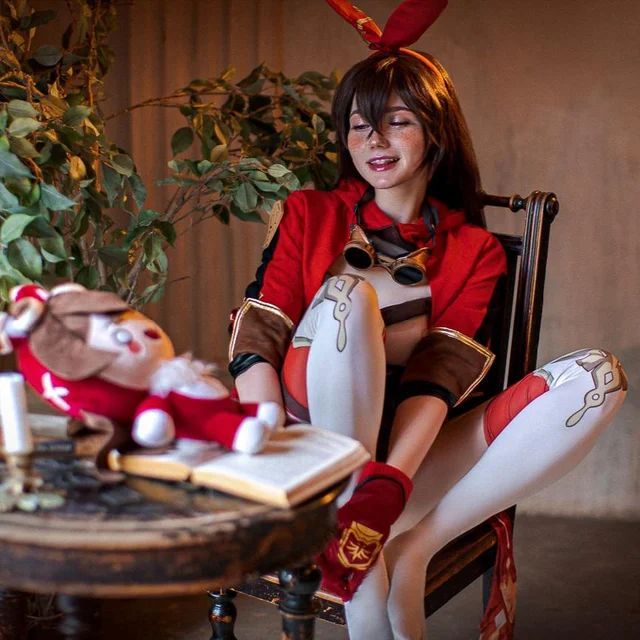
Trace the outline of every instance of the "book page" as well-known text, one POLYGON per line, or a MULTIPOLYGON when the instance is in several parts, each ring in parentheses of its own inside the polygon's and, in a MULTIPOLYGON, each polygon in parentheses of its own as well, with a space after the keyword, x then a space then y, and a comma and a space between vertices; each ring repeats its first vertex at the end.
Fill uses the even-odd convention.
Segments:
POLYGON ((330 469, 351 453, 357 451, 361 446, 359 442, 329 431, 302 426, 294 426, 275 433, 260 453, 253 455, 233 453, 204 462, 194 469, 199 476, 208 472, 218 473, 222 471, 234 473, 238 478, 245 477, 255 482, 262 482, 276 485, 287 491, 316 477, 320 471, 330 469))
POLYGON ((254 456, 232 453, 204 462, 194 469, 191 480, 197 484, 203 484, 248 497, 284 505, 296 503, 343 479, 369 459, 368 453, 358 441, 329 431, 308 426, 297 425, 274 433, 264 450, 254 456))

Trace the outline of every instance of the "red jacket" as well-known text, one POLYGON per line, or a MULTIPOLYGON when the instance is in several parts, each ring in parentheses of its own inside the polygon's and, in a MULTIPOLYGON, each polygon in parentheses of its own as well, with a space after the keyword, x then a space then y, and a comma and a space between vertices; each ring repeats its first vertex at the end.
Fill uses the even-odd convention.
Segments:
MULTIPOLYGON (((299 321, 324 279, 329 268, 340 254, 349 238, 350 224, 355 222, 354 206, 365 190, 366 184, 356 180, 348 180, 332 191, 301 190, 292 194, 285 203, 284 214, 274 237, 265 251, 255 281, 247 288, 244 313, 242 307, 233 332, 229 355, 233 358, 244 353, 256 353, 279 369, 286 344, 274 346, 277 342, 286 341, 291 330, 299 321), (282 312, 279 326, 273 321, 278 309, 282 312)), ((433 250, 426 267, 432 295, 431 326, 445 328, 471 338, 486 341, 483 327, 491 314, 494 296, 499 280, 506 271, 506 260, 500 243, 486 229, 467 223, 464 212, 449 210, 444 204, 433 200, 439 217, 433 250)), ((438 360, 442 357, 443 334, 439 333, 417 346, 406 368, 406 382, 435 384, 447 388, 457 401, 468 391, 466 382, 457 380, 455 388, 430 374, 425 378, 423 368, 430 355, 434 355, 432 342, 438 342, 438 360)), ((371 201, 361 209, 365 227, 371 230, 391 225, 392 221, 371 201)), ((397 224, 397 228, 405 239, 413 238, 418 246, 426 244, 426 225, 421 221, 415 224, 397 224)), ((474 367, 484 367, 487 357, 476 354, 474 367)), ((458 358, 461 352, 458 347, 451 355, 458 358)), ((480 372, 476 371, 469 383, 474 382, 480 372)), ((449 331, 447 343, 454 334, 449 331)))

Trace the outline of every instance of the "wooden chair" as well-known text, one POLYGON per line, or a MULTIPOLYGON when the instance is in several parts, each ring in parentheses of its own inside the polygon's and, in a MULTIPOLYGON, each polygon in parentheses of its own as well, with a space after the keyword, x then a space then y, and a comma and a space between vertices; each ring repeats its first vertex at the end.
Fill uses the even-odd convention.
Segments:
MULTIPOLYGON (((464 410, 468 410, 520 379, 535 368, 540 330, 550 226, 559 209, 558 200, 553 193, 534 191, 526 198, 516 195, 506 197, 482 194, 483 206, 503 207, 515 212, 525 211, 524 232, 520 235, 495 234, 504 248, 507 256, 508 270, 502 293, 502 314, 493 327, 490 346, 497 357, 492 370, 479 391, 465 403, 464 410)), ((428 617, 480 576, 484 576, 485 604, 496 554, 497 537, 487 521, 458 537, 442 549, 430 563, 425 583, 425 615, 428 617)), ((276 576, 265 576, 258 582, 242 586, 239 591, 272 602, 280 600, 276 576)), ((334 623, 344 624, 344 612, 340 601, 329 594, 319 592, 320 607, 317 616, 334 623)), ((516 510, 513 506, 507 513, 513 519, 516 510)))

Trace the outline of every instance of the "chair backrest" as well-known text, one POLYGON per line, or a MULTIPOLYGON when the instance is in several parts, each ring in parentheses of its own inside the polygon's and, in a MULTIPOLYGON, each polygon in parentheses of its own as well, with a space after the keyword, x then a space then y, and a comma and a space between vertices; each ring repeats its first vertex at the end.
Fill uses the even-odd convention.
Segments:
POLYGON ((507 207, 514 212, 525 210, 525 224, 522 236, 501 234, 495 234, 506 251, 508 269, 501 300, 502 313, 493 326, 490 346, 497 357, 490 378, 484 386, 484 392, 492 394, 515 382, 535 369, 540 330, 550 226, 559 209, 559 203, 554 193, 534 191, 526 198, 516 195, 509 197, 482 194, 483 206, 507 207))

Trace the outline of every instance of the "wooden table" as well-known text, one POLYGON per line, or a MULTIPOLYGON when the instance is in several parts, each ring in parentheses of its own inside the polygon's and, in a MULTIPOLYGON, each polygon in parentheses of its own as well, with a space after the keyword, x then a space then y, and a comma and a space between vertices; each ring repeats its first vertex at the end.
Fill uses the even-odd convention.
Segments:
POLYGON ((281 604, 286 638, 312 638, 314 606, 311 599, 319 581, 319 573, 305 565, 327 540, 335 521, 335 499, 341 487, 335 488, 292 510, 274 508, 192 486, 131 477, 121 484, 107 486, 86 473, 76 460, 40 460, 37 466, 46 480, 67 493, 66 505, 53 511, 15 512, 0 514, 0 584, 7 589, 0 601, 0 640, 21 640, 24 636, 23 603, 19 592, 59 593, 58 604, 65 615, 59 630, 67 640, 96 638, 95 607, 88 606, 98 598, 184 595, 188 593, 218 590, 209 614, 215 638, 233 638, 234 608, 227 588, 267 571, 296 566, 304 567, 280 573, 287 590, 281 604))

